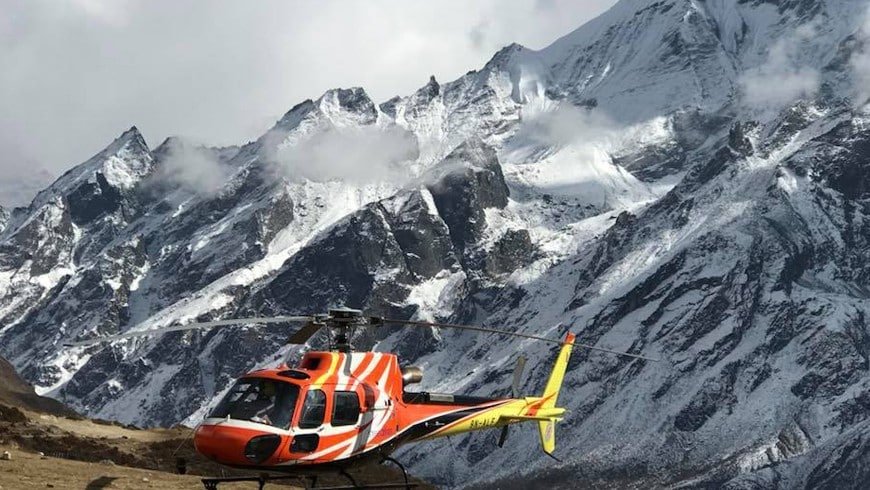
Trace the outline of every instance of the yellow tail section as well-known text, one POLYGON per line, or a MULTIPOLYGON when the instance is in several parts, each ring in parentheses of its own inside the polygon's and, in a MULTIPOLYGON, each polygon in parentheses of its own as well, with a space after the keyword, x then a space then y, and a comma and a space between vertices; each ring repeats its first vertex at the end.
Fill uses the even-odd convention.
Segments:
MULTIPOLYGON (((543 393, 542 398, 541 411, 544 412, 555 407, 560 389, 563 382, 568 363, 575 339, 575 335, 569 332, 566 336, 565 342, 560 349, 558 356, 543 393)), ((547 420, 541 420, 538 422, 542 448, 547 454, 551 455, 555 449, 555 429, 556 419, 552 418, 547 420)))

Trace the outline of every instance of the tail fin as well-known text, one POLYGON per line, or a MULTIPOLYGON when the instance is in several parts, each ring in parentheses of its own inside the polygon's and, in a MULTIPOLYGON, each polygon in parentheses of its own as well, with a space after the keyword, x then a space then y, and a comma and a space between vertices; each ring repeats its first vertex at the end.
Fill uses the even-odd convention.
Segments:
MULTIPOLYGON (((562 384, 575 339, 575 335, 569 332, 566 336, 565 341, 561 347, 555 363, 542 396, 543 400, 541 407, 543 409, 555 407, 560 389, 562 384)), ((555 420, 551 419, 546 421, 539 421, 539 431, 542 445, 544 452, 551 456, 555 448, 555 420)))

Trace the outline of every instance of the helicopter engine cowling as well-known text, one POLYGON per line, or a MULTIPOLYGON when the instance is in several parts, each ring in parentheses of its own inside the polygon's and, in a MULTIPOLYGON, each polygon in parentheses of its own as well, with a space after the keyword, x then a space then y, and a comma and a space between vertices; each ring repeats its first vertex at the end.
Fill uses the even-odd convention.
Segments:
POLYGON ((416 366, 406 366, 401 369, 402 376, 403 386, 421 382, 423 378, 423 372, 421 368, 416 366))

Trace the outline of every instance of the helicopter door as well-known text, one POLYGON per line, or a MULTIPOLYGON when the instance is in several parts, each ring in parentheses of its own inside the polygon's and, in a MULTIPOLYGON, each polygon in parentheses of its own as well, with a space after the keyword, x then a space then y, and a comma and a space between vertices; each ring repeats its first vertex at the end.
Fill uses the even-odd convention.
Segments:
MULTIPOLYGON (((326 395, 322 390, 316 389, 309 389, 304 400, 299 418, 298 425, 298 429, 320 429, 323 424, 326 412, 326 395)), ((290 450, 295 453, 307 453, 314 452, 317 448, 320 441, 320 437, 315 431, 308 433, 300 433, 295 435, 292 442, 290 450)))

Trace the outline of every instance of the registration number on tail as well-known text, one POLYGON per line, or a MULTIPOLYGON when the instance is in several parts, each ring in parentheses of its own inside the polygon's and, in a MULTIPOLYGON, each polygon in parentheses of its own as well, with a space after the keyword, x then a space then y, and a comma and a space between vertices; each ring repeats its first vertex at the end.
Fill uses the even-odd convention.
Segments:
POLYGON ((476 429, 495 426, 499 420, 499 416, 494 415, 489 417, 481 418, 477 418, 473 419, 470 423, 470 429, 476 429))

